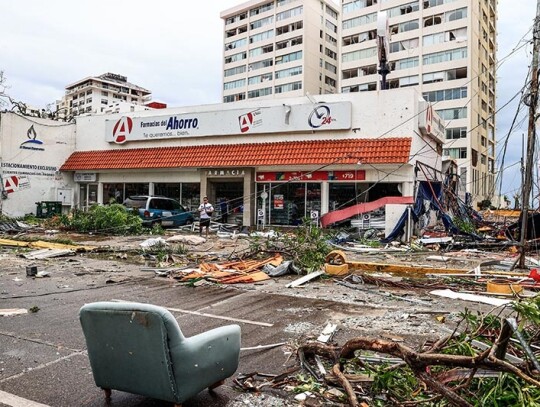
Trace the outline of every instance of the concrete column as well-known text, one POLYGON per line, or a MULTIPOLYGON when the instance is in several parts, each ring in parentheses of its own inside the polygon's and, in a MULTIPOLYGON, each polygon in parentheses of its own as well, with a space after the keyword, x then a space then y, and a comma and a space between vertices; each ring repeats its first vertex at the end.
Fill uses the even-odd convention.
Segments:
POLYGON ((204 196, 207 196, 207 191, 208 187, 207 183, 208 183, 207 179, 207 175, 205 170, 200 170, 200 193, 201 203, 204 196))
POLYGON ((253 214, 254 214, 257 198, 254 194, 255 192, 255 185, 253 181, 253 170, 246 170, 245 175, 243 181, 244 185, 243 202, 244 207, 243 218, 243 225, 248 226, 252 226, 253 222, 253 214))
POLYGON ((321 216, 326 213, 329 212, 329 182, 325 181, 321 183, 321 213, 318 215, 321 216))
POLYGON ((402 195, 405 196, 413 196, 414 192, 414 182, 403 182, 402 185, 402 195))
POLYGON ((149 182, 149 195, 152 196, 154 195, 154 182, 149 182))
POLYGON ((103 199, 103 184, 102 182, 98 182, 97 199, 97 203, 100 204, 104 204, 103 199))

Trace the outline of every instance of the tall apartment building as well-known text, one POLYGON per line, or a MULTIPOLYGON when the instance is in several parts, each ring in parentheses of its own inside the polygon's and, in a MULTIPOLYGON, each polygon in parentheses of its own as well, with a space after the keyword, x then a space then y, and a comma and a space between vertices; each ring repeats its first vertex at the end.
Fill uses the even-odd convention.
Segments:
POLYGON ((102 113, 119 104, 132 106, 132 110, 138 110, 138 106, 144 105, 150 101, 151 97, 150 91, 127 81, 127 77, 112 73, 106 73, 98 76, 86 77, 65 87, 66 91, 61 101, 57 101, 57 109, 61 116, 68 117, 75 116, 86 113, 102 113))
POLYGON ((462 191, 469 192, 474 203, 493 197, 494 191, 495 144, 496 56, 496 34, 497 0, 343 0, 342 5, 340 92, 380 91, 380 77, 377 72, 378 66, 377 41, 377 17, 379 11, 386 11, 391 33, 389 55, 391 72, 388 76, 388 89, 409 86, 416 86, 425 99, 433 103, 433 107, 446 122, 446 141, 442 155, 456 158, 462 191))
POLYGON ((223 86, 223 103, 248 99, 299 96, 310 94, 338 93, 339 59, 339 6, 325 0, 252 0, 220 13, 224 23, 223 86))

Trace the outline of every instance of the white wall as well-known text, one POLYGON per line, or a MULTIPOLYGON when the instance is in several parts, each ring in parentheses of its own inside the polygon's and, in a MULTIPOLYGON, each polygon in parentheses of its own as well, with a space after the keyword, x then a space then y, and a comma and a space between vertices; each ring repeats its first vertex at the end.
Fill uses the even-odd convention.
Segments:
POLYGON ((8 193, 4 195, 7 199, 1 199, 0 204, 1 213, 10 217, 20 217, 28 213, 36 213, 36 202, 43 201, 58 201, 58 189, 64 190, 72 188, 70 175, 58 173, 58 169, 74 150, 75 142, 75 125, 42 119, 25 117, 12 113, 0 113, 0 159, 1 163, 0 172, 2 179, 3 190, 8 193))

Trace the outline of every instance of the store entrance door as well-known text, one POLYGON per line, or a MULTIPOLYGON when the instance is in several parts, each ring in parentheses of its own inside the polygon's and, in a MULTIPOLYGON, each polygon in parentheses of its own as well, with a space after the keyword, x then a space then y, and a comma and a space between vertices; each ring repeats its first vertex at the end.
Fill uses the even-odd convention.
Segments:
POLYGON ((213 203, 215 208, 216 220, 220 221, 224 223, 241 224, 243 223, 243 212, 244 190, 243 181, 230 181, 220 180, 218 181, 210 181, 210 198, 214 200, 213 203))

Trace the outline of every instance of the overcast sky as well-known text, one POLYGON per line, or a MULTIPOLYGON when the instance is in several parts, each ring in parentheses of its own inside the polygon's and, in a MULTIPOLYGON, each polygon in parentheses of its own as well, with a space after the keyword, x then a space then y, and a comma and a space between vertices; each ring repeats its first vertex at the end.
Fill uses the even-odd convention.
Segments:
MULTIPOLYGON (((244 2, 239 0, 211 0, 206 2, 161 0, 51 0, 18 0, 2 2, 0 18, 0 70, 4 71, 10 87, 9 94, 15 99, 42 108, 62 97, 66 85, 88 76, 111 72, 127 76, 129 81, 152 91, 154 100, 165 102, 170 106, 196 105, 221 102, 223 28, 219 12, 244 2)), ((498 59, 503 58, 519 45, 521 37, 530 42, 532 38, 531 28, 536 10, 536 2, 532 0, 499 0, 498 41, 498 59)), ((531 57, 532 45, 529 44, 513 54, 498 70, 498 108, 506 103, 523 85, 531 57)), ((517 120, 523 122, 514 132, 505 160, 505 168, 521 159, 521 134, 527 134, 527 120, 517 120)), ((508 131, 518 103, 512 103, 497 115, 497 139, 502 140, 508 131)), ((519 164, 505 171, 502 193, 511 197, 520 185, 519 164)))

